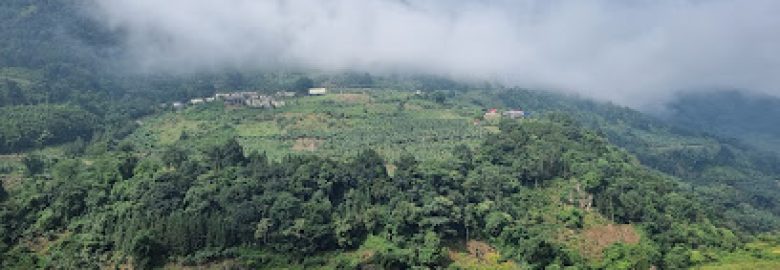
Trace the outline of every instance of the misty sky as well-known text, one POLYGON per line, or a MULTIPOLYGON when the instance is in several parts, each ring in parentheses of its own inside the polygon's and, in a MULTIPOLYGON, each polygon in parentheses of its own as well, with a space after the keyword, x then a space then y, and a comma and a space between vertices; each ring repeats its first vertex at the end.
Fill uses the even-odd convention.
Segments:
POLYGON ((352 70, 379 73, 404 72, 421 72, 472 80, 494 80, 512 85, 570 92, 639 108, 656 106, 672 97, 677 91, 731 88, 747 89, 780 96, 780 1, 772 0, 639 0, 635 1, 492 0, 92 0, 88 8, 91 14, 112 29, 124 34, 128 61, 139 70, 184 72, 237 67, 258 68, 298 68, 304 70, 333 71, 352 70))

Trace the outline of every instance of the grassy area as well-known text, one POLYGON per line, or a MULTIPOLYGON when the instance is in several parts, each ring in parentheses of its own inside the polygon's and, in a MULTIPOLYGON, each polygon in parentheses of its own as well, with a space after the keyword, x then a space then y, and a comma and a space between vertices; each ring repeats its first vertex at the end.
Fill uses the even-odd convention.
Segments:
POLYGON ((770 239, 771 241, 765 239, 746 244, 744 250, 739 250, 732 253, 716 254, 707 257, 712 257, 715 261, 693 268, 701 270, 757 270, 771 270, 780 269, 780 244, 777 239, 770 239))
MULTIPOLYGON (((282 254, 251 248, 243 248, 238 251, 237 261, 242 265, 254 269, 320 269, 324 270, 329 269, 364 269, 360 266, 370 269, 380 269, 375 267, 371 268, 376 254, 386 254, 395 249, 399 249, 393 243, 381 236, 374 235, 370 235, 361 246, 354 250, 337 252, 328 252, 308 257, 303 260, 297 260, 291 261, 290 257, 286 254, 282 254)), ((217 267, 207 269, 222 269, 217 267)))
POLYGON ((479 270, 483 269, 488 270, 500 270, 523 269, 522 267, 513 261, 501 259, 500 253, 496 249, 484 242, 472 240, 466 243, 465 247, 457 249, 451 249, 448 253, 448 257, 453 262, 449 265, 449 269, 460 269, 479 270))
POLYGON ((700 270, 773 270, 780 269, 780 259, 776 258, 760 258, 751 254, 741 253, 734 253, 732 254, 728 254, 723 257, 722 256, 718 262, 708 264, 693 268, 700 270))

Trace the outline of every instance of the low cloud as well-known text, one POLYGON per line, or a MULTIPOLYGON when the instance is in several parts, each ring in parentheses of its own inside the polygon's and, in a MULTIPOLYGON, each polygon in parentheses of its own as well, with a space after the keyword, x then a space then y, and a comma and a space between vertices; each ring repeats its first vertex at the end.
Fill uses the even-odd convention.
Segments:
POLYGON ((188 72, 229 68, 294 69, 328 71, 354 70, 378 73, 421 72, 468 80, 490 80, 518 86, 563 91, 640 108, 657 106, 673 97, 677 91, 733 88, 744 89, 779 96, 780 68, 780 1, 770 0, 741 1, 737 0, 622 1, 618 0, 571 1, 559 0, 242 0, 92 0, 88 6, 91 14, 111 29, 123 35, 127 60, 140 70, 159 72, 188 72))

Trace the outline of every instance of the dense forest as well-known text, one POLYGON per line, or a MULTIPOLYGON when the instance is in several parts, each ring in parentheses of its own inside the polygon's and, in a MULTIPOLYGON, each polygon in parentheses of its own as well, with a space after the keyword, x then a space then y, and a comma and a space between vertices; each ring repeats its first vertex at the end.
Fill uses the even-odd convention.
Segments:
POLYGON ((174 74, 126 71, 120 58, 122 35, 95 24, 75 0, 5 0, 0 3, 0 153, 0 269, 139 269, 192 267, 254 269, 683 269, 691 267, 735 267, 780 268, 780 185, 780 158, 777 153, 777 99, 733 92, 683 96, 657 117, 628 108, 555 93, 513 88, 487 83, 461 82, 430 75, 376 75, 360 72, 327 73, 240 69, 174 74), (270 110, 230 107, 217 103, 174 110, 169 104, 231 91, 296 92, 284 108, 270 110), (525 110, 527 118, 490 120, 484 114, 491 108, 525 110), (335 93, 322 97, 304 96, 309 87, 329 87, 335 93))
MULTIPOLYGON (((30 254, 21 246, 6 251, 4 261, 9 268, 47 267, 96 268, 123 258, 133 258, 136 266, 153 266, 175 257, 194 263, 239 252, 238 247, 250 247, 286 256, 252 258, 249 267, 294 264, 317 266, 324 262, 305 259, 321 252, 356 248, 370 235, 380 235, 392 247, 364 263, 389 268, 447 265, 446 246, 452 242, 482 239, 499 246, 505 257, 539 270, 551 265, 589 267, 570 243, 555 238, 563 230, 581 228, 592 210, 618 224, 634 224, 649 234, 637 246, 615 246, 605 251, 606 258, 599 267, 626 265, 630 268, 647 268, 651 265, 678 268, 690 265, 688 252, 704 248, 734 250, 742 240, 726 226, 728 221, 688 191, 682 190, 674 179, 642 167, 634 157, 608 144, 604 138, 581 128, 560 114, 537 120, 501 122, 501 132, 490 136, 475 150, 463 145, 454 148, 454 160, 423 164, 407 153, 397 160, 391 176, 382 157, 368 148, 347 161, 295 154, 274 162, 261 153, 245 154, 233 139, 196 153, 173 146, 154 156, 138 157, 130 144, 89 158, 91 166, 79 166, 84 160, 66 158, 37 171, 29 164, 27 170, 32 175, 3 206, 5 247, 13 247, 13 239, 36 237, 56 239, 70 233, 69 239, 56 244, 57 251, 45 260, 30 254), (104 257, 109 250, 128 257, 104 257), (593 210, 580 202, 590 196, 593 210), (560 192, 551 197, 550 189, 560 192)), ((354 268, 350 261, 338 261, 338 267, 354 268)))

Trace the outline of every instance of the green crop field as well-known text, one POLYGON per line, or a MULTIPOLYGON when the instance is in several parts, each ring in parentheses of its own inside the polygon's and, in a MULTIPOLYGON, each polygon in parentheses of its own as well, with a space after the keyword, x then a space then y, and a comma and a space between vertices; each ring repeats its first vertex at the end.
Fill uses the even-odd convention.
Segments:
POLYGON ((220 103, 192 106, 180 111, 172 111, 142 120, 140 129, 128 138, 152 151, 173 144, 196 148, 203 144, 208 145, 235 136, 247 152, 265 152, 268 156, 277 160, 290 153, 305 152, 334 157, 349 157, 366 148, 373 148, 391 161, 399 157, 401 153, 408 152, 423 160, 442 160, 448 158, 453 147, 462 144, 476 146, 492 130, 487 126, 474 125, 474 116, 484 109, 476 106, 454 107, 436 103, 410 93, 386 90, 343 94, 337 93, 325 96, 291 98, 286 100, 287 106, 271 110, 243 107, 225 107, 220 103))

